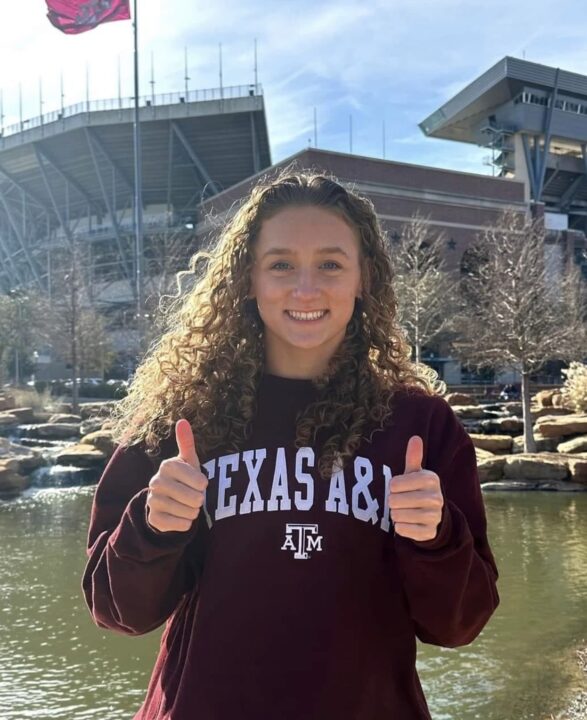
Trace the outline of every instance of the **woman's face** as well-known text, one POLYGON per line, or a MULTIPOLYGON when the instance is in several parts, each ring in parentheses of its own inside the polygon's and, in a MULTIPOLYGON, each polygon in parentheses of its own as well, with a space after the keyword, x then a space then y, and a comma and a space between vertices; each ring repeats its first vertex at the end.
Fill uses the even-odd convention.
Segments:
POLYGON ((361 264, 359 242, 356 232, 335 212, 312 206, 285 208, 269 219, 263 221, 254 251, 255 263, 252 271, 250 296, 256 299, 260 315, 265 327, 265 348, 267 369, 272 373, 292 377, 311 377, 326 369, 329 360, 345 336, 346 327, 351 318, 356 298, 361 296, 361 264))

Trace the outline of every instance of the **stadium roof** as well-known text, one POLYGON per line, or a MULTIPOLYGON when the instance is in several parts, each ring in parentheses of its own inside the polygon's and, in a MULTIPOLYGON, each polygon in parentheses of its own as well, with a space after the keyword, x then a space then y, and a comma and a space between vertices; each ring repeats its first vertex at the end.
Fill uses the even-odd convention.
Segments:
MULTIPOLYGON (((131 205, 134 185, 133 108, 119 106, 118 99, 79 104, 39 120, 23 121, 20 132, 10 134, 15 128, 6 128, 0 140, 0 199, 22 201, 23 196, 33 206, 48 212, 54 223, 59 223, 59 215, 66 212, 70 219, 90 214, 108 215, 110 207, 120 210, 131 205)), ((144 101, 140 110, 142 149, 143 204, 171 205, 176 211, 195 206, 200 200, 232 185, 271 164, 270 152, 263 97, 257 85, 201 91, 197 100, 188 102, 178 93, 159 96, 144 101)))
POLYGON ((426 136, 480 144, 479 128, 491 113, 512 100, 526 88, 535 88, 541 91, 552 91, 558 74, 558 92, 570 97, 587 100, 587 76, 512 57, 505 57, 458 93, 418 125, 426 136))

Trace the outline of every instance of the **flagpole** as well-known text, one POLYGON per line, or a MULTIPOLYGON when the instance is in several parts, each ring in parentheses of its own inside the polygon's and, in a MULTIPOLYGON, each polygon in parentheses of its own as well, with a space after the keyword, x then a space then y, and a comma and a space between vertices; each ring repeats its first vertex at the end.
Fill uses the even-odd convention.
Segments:
MULTIPOLYGON (((141 139, 139 116, 139 82, 137 0, 134 0, 134 16, 133 20, 134 38, 134 121, 133 130, 135 191, 134 195, 135 217, 135 258, 138 346, 139 356, 142 355, 143 331, 144 322, 143 311, 143 231, 142 186, 141 139)), ((141 356, 137 359, 140 363, 141 356)))

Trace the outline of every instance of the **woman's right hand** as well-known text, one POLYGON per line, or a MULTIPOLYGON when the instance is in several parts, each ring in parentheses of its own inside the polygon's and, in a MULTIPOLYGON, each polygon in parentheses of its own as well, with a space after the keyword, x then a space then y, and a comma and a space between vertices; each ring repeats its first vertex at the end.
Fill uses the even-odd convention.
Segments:
POLYGON ((190 424, 186 419, 179 419, 175 427, 176 439, 179 452, 177 456, 162 461, 156 474, 150 479, 147 498, 148 524, 160 532, 177 531, 188 531, 198 516, 204 503, 204 493, 208 484, 207 476, 201 472, 199 459, 195 447, 195 442, 190 424))

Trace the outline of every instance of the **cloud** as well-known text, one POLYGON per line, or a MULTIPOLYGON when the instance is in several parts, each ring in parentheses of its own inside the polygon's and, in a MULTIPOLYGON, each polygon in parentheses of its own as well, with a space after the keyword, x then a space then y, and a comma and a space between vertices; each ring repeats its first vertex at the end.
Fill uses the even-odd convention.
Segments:
MULTIPOLYGON (((354 0, 281 0, 278 4, 267 0, 220 0, 194 4, 192 0, 153 0, 140 4, 141 89, 144 94, 150 93, 151 53, 154 59, 156 93, 182 90, 184 82, 184 47, 188 47, 189 88, 207 88, 219 85, 219 43, 222 43, 223 85, 247 85, 254 80, 253 46, 257 38, 259 79, 264 89, 273 160, 280 160, 313 142, 313 108, 317 108, 319 145, 326 149, 347 151, 349 114, 353 116, 353 148, 356 153, 382 155, 382 121, 387 125, 386 157, 486 173, 480 148, 425 138, 417 124, 504 56, 512 55, 587 74, 587 48, 583 40, 587 9, 582 0, 560 0, 554 14, 550 0, 493 0, 491 5, 463 0, 372 0, 361 5, 354 0)), ((31 12, 31 3, 11 3, 0 27, 0 87, 4 92, 4 113, 13 118, 18 114, 18 83, 22 82, 24 115, 38 115, 38 81, 42 75, 46 112, 60 106, 59 77, 63 70, 67 105, 85 99, 85 65, 90 65, 90 90, 93 98, 116 97, 120 55, 123 95, 132 95, 132 33, 130 21, 112 23, 77 37, 65 37, 47 22, 43 3, 38 0, 38 12, 31 12)))

